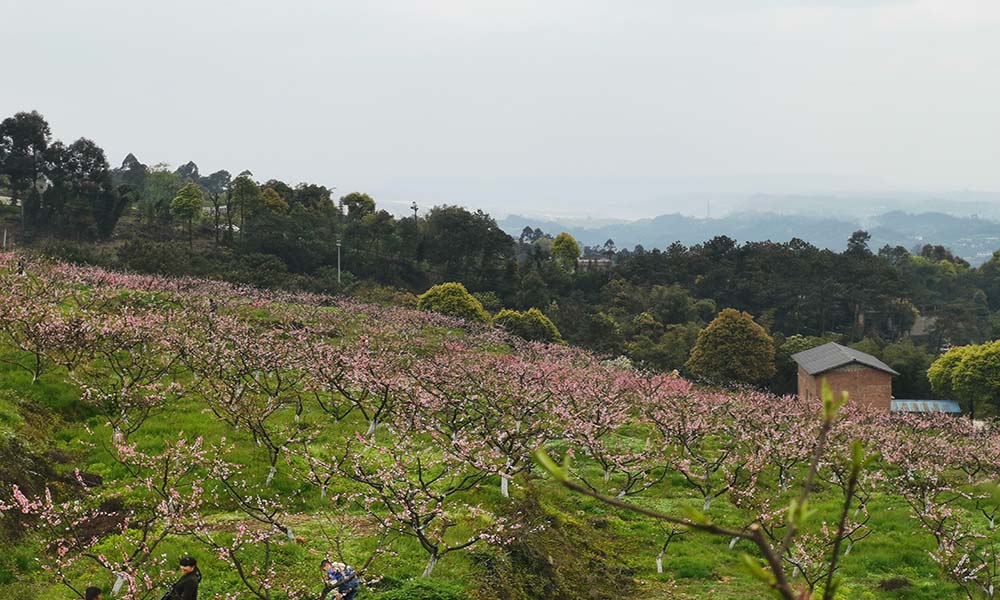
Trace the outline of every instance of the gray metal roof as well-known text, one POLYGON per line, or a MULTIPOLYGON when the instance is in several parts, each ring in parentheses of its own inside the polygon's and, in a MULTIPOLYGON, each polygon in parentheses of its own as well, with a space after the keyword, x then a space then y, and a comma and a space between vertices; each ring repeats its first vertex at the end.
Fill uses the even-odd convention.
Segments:
POLYGON ((893 399, 891 402, 891 412, 906 412, 929 413, 933 412, 956 413, 961 413, 961 407, 957 402, 948 400, 925 400, 893 399))
POLYGON ((894 375, 900 374, 875 357, 860 351, 831 342, 802 352, 791 355, 793 360, 810 375, 817 375, 850 364, 860 364, 894 375))

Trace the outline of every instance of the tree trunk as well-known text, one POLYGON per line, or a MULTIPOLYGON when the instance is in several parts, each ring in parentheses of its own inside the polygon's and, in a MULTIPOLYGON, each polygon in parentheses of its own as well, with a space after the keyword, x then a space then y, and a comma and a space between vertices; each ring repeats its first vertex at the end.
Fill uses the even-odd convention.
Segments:
POLYGON ((711 495, 706 495, 704 499, 703 506, 703 511, 708 511, 712 502, 713 498, 711 495))
POLYGON ((371 437, 375 434, 378 424, 377 420, 373 418, 369 423, 368 430, 367 428, 366 435, 367 437, 371 437))
POLYGON ((435 567, 439 560, 439 557, 436 553, 431 555, 429 559, 421 576, 425 578, 430 577, 435 567))
POLYGON ((509 489, 509 477, 508 475, 513 466, 513 462, 510 457, 508 457, 505 464, 505 472, 501 476, 501 493, 504 498, 510 498, 509 489))
POLYGON ((227 210, 226 215, 227 231, 227 235, 226 239, 227 243, 232 243, 233 239, 233 232, 232 205, 231 194, 227 191, 226 202, 226 208, 227 210))

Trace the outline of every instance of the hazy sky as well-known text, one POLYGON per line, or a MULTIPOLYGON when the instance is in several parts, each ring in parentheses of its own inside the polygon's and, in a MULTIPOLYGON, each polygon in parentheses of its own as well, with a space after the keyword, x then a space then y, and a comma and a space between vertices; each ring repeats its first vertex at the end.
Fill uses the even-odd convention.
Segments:
POLYGON ((146 163, 196 161, 203 171, 251 169, 257 177, 337 185, 339 191, 365 190, 388 202, 457 202, 493 211, 573 212, 598 215, 648 213, 651 200, 682 192, 777 192, 874 189, 931 190, 1000 190, 1000 2, 993 0, 741 0, 673 2, 665 0, 379 0, 101 1, 0 0, 0 37, 4 50, 0 92, 0 116, 31 108, 44 113, 58 138, 92 137, 117 164, 129 150, 146 163))

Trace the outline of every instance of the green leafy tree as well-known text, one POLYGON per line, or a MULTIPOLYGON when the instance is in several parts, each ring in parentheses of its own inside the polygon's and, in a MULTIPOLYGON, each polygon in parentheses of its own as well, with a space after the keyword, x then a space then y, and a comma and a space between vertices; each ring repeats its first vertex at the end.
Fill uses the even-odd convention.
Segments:
MULTIPOLYGON (((429 271, 444 280, 461 281, 478 290, 494 290, 505 296, 509 282, 513 282, 514 252, 515 245, 513 238, 501 229, 492 217, 482 211, 472 212, 457 206, 437 206, 428 211, 421 232, 423 248, 423 256, 429 271)), ((548 302, 538 302, 534 306, 546 306, 548 302)))
POLYGON ((951 397, 955 395, 954 373, 958 365, 971 350, 973 346, 960 346, 952 348, 933 362, 928 370, 927 375, 933 391, 937 394, 947 397, 951 397))
POLYGON ((109 238, 122 214, 136 190, 127 184, 115 189, 110 169, 103 150, 91 140, 82 138, 67 146, 59 142, 51 143, 46 152, 46 176, 48 184, 34 208, 31 221, 33 226, 44 227, 58 234, 79 238, 109 238))
POLYGON ((775 372, 775 354, 773 338, 747 313, 728 308, 722 311, 706 328, 699 333, 697 342, 685 367, 692 373, 711 381, 759 384, 771 378, 775 372))
POLYGON ((220 170, 201 178, 200 183, 205 190, 206 195, 212 206, 213 222, 213 231, 216 244, 220 241, 222 209, 225 203, 225 196, 229 189, 232 178, 230 173, 225 170, 220 170))
POLYGON ((6 176, 14 203, 20 201, 22 206, 22 216, 27 223, 33 219, 32 213, 37 207, 39 193, 37 188, 43 177, 45 165, 45 155, 51 136, 50 128, 43 116, 36 111, 20 112, 0 122, 0 176, 6 176))
POLYGON ((422 310, 435 312, 476 322, 485 323, 489 322, 490 317, 483 307, 479 300, 469 293, 462 283, 450 282, 433 286, 418 297, 417 307, 422 310))
POLYGON ((923 347, 915 344, 911 339, 905 340, 885 346, 881 354, 881 359, 901 375, 894 378, 892 384, 894 396, 898 398, 930 398, 932 394, 930 383, 927 376, 928 370, 935 358, 923 347))
MULTIPOLYGON (((700 327, 697 323, 675 324, 661 325, 657 323, 649 323, 631 336, 625 347, 625 355, 636 363, 664 370, 679 370, 689 358, 692 349, 696 343, 700 327)), ((638 321, 647 321, 641 315, 638 321)))
POLYGON ((365 216, 375 212, 376 206, 375 200, 367 194, 357 192, 353 192, 340 198, 339 202, 346 213, 347 220, 354 220, 359 221, 365 216))
MULTIPOLYGON (((239 230, 241 239, 245 239, 246 216, 257 210, 260 204, 260 189, 249 172, 245 171, 237 176, 232 182, 230 188, 230 199, 232 208, 239 212, 239 230)), ((233 224, 230 219, 228 225, 230 229, 230 236, 233 224)), ((231 213, 232 209, 226 212, 231 213)))
POLYGON ((494 323, 513 334, 528 340, 559 343, 562 339, 558 329, 546 315, 535 307, 523 312, 507 309, 500 311, 494 318, 494 323))
POLYGON ((89 220, 93 221, 99 237, 106 239, 110 237, 131 197, 127 194, 114 189, 110 169, 103 150, 89 139, 81 138, 68 147, 74 191, 87 209, 89 220))
POLYGON ((962 402, 973 418, 977 409, 985 403, 996 403, 1000 390, 1000 342, 992 342, 981 346, 973 345, 954 347, 933 362, 926 373, 934 394, 962 402))
POLYGON ((579 243, 568 232, 562 232, 556 236, 552 243, 551 249, 551 253, 553 257, 560 266, 566 270, 574 270, 581 253, 579 243))
POLYGON ((269 187, 265 187, 260 194, 260 205, 267 210, 273 213, 287 213, 289 209, 289 205, 281 195, 273 188, 269 187))
POLYGON ((848 344, 850 348, 866 353, 881 359, 882 349, 878 343, 871 338, 867 337, 859 341, 848 344))
POLYGON ((168 223, 170 218, 170 204, 172 200, 183 185, 183 181, 164 164, 160 163, 151 167, 145 179, 138 203, 139 212, 143 220, 148 223, 158 222, 162 225, 168 223))
POLYGON ((987 405, 992 406, 994 413, 1000 396, 1000 340, 976 346, 965 346, 959 361, 952 361, 949 382, 955 397, 967 403, 971 416, 975 416, 976 409, 987 405))
POLYGON ((148 166, 140 162, 134 154, 129 153, 123 161, 120 167, 111 171, 113 183, 117 186, 127 185, 136 190, 142 190, 145 184, 149 171, 148 166))
POLYGON ((170 206, 172 214, 177 218, 187 223, 189 242, 189 246, 193 246, 193 223, 195 218, 200 212, 204 203, 204 195, 200 187, 194 183, 187 183, 180 189, 178 193, 173 199, 170 206))

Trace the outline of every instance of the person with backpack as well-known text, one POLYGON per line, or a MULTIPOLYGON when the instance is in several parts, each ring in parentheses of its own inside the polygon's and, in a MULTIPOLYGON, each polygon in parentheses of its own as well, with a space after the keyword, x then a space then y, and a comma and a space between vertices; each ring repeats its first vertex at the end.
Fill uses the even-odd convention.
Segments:
POLYGON ((198 587, 201 581, 202 577, 201 573, 197 566, 197 561, 192 557, 186 556, 181 558, 180 563, 180 568, 183 573, 181 577, 174 585, 164 600, 197 600, 198 587))
POLYGON ((339 574, 333 566, 333 563, 325 558, 321 563, 321 567, 323 574, 323 582, 324 588, 320 600, 326 600, 327 596, 332 592, 333 596, 330 597, 334 600, 341 600, 340 594, 337 590, 337 584, 339 580, 339 574))
POLYGON ((355 569, 344 563, 334 563, 333 567, 335 568, 339 575, 340 584, 337 590, 341 597, 341 600, 354 600, 358 593, 360 586, 360 579, 355 569))
POLYGON ((321 600, 325 600, 332 591, 334 600, 354 600, 360 588, 360 578, 355 569, 343 563, 333 563, 326 559, 322 563, 325 585, 321 600))
POLYGON ((91 586, 86 588, 84 595, 84 600, 102 600, 102 591, 99 587, 91 586))

